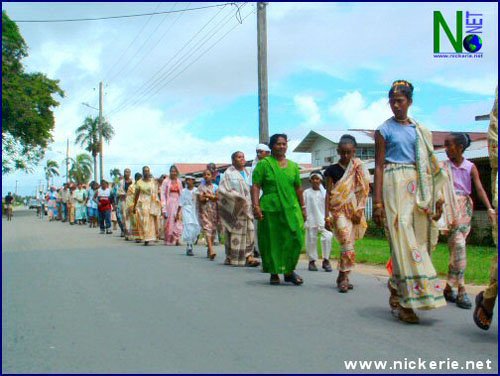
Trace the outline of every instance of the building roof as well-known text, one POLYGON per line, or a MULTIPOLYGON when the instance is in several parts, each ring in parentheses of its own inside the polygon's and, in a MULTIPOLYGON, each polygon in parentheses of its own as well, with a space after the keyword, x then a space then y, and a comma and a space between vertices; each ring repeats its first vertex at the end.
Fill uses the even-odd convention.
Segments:
MULTIPOLYGON (((201 172, 205 170, 206 168, 207 163, 174 163, 177 168, 178 168, 179 172, 181 175, 190 174, 197 172, 201 172)), ((217 164, 216 165, 217 168, 222 167, 228 165, 226 164, 219 164, 221 163, 217 164)))
POLYGON ((341 136, 345 134, 349 134, 355 137, 358 144, 369 144, 373 145, 374 141, 373 136, 370 136, 367 132, 363 131, 355 130, 323 130, 313 131, 311 130, 307 135, 301 142, 294 150, 294 152, 311 152, 311 148, 317 140, 323 138, 337 144, 340 140, 341 136))

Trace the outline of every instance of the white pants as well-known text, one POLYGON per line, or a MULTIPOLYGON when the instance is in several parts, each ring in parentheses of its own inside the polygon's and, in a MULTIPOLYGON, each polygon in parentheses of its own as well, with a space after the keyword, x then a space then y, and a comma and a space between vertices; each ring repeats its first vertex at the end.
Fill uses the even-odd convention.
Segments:
POLYGON ((317 242, 318 238, 318 234, 322 234, 321 241, 321 245, 323 253, 323 259, 329 259, 330 257, 332 241, 333 234, 329 231, 324 228, 313 227, 311 228, 306 228, 306 250, 310 261, 316 261, 318 258, 318 246, 317 242))
POLYGON ((255 241, 254 244, 254 248, 257 252, 261 252, 259 251, 258 240, 258 232, 257 234, 258 223, 259 221, 255 219, 254 220, 254 237, 255 241))

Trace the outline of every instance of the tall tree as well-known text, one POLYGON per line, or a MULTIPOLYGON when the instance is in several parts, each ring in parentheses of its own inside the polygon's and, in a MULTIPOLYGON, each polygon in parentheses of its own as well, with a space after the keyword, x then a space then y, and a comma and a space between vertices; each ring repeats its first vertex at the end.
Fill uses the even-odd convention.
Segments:
POLYGON ((47 190, 49 190, 50 183, 50 179, 55 176, 59 176, 59 169, 58 171, 59 166, 57 162, 53 160, 48 160, 45 167, 44 168, 45 177, 47 182, 47 190))
MULTIPOLYGON (((97 156, 100 150, 99 139, 99 118, 95 117, 87 116, 82 124, 76 130, 76 136, 75 144, 78 144, 92 155, 94 166, 94 180, 98 181, 97 174, 97 156)), ((114 135, 114 129, 107 121, 103 121, 102 128, 102 136, 103 140, 109 142, 114 135)))
POLYGON ((58 80, 52 80, 40 72, 26 73, 21 60, 28 55, 28 48, 15 23, 2 10, 2 175, 17 170, 31 172, 33 168, 44 156, 45 150, 52 139, 52 131, 54 127, 54 118, 52 109, 60 104, 52 97, 55 95, 64 96, 64 92, 60 89, 58 80))
POLYGON ((83 153, 77 155, 75 159, 70 159, 72 165, 69 171, 70 179, 78 183, 83 183, 81 184, 87 183, 90 179, 92 175, 92 158, 89 154, 83 153))

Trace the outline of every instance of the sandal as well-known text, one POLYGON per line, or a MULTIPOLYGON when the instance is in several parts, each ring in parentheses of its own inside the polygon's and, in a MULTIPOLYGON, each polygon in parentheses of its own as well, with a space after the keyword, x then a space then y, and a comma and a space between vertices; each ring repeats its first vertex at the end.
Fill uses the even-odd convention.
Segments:
POLYGON ((399 306, 399 298, 397 290, 391 287, 390 283, 388 281, 388 287, 390 291, 391 294, 389 300, 389 304, 392 310, 397 310, 399 306))
POLYGON ((413 309, 409 308, 405 308, 399 305, 398 309, 397 310, 398 317, 397 317, 400 321, 405 322, 411 324, 417 324, 419 323, 419 319, 417 315, 415 313, 413 309))
POLYGON ((296 285, 300 285, 303 284, 304 281, 303 280, 299 275, 294 272, 290 273, 292 274, 286 275, 284 277, 285 282, 291 282, 296 285))
POLYGON ((229 257, 227 257, 224 262, 224 265, 231 265, 231 261, 229 257))
MULTIPOLYGON (((350 282, 349 284, 349 280, 347 279, 348 284, 348 288, 349 290, 353 290, 353 286, 350 282)), ((336 281, 337 285, 337 287, 340 283, 340 273, 336 281)))
POLYGON ((278 274, 271 274, 270 280, 270 284, 273 285, 279 285, 281 282, 278 274))
POLYGON ((444 296, 446 301, 453 303, 456 303, 457 301, 457 293, 450 288, 446 288, 443 290, 443 294, 444 296))
POLYGON ((472 307, 472 303, 470 299, 467 294, 468 293, 464 293, 457 296, 456 303, 457 307, 464 309, 471 309, 472 307))
POLYGON ((213 261, 215 259, 216 255, 216 253, 211 253, 209 257, 210 261, 213 261))
POLYGON ((257 260, 256 260, 251 256, 250 256, 246 258, 245 266, 248 267, 258 267, 260 264, 261 263, 257 260))
POLYGON ((476 306, 473 315, 473 319, 475 323, 480 329, 485 330, 489 330, 492 320, 493 312, 488 312, 486 308, 484 307, 483 302, 484 299, 483 294, 485 292, 480 292, 475 299, 476 306))

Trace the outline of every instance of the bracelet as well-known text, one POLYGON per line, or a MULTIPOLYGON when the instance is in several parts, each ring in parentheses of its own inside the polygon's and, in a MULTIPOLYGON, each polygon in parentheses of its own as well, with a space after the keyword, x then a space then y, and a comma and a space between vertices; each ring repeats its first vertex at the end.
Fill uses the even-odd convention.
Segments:
POLYGON ((383 203, 375 203, 374 206, 376 208, 382 208, 384 207, 383 203))

